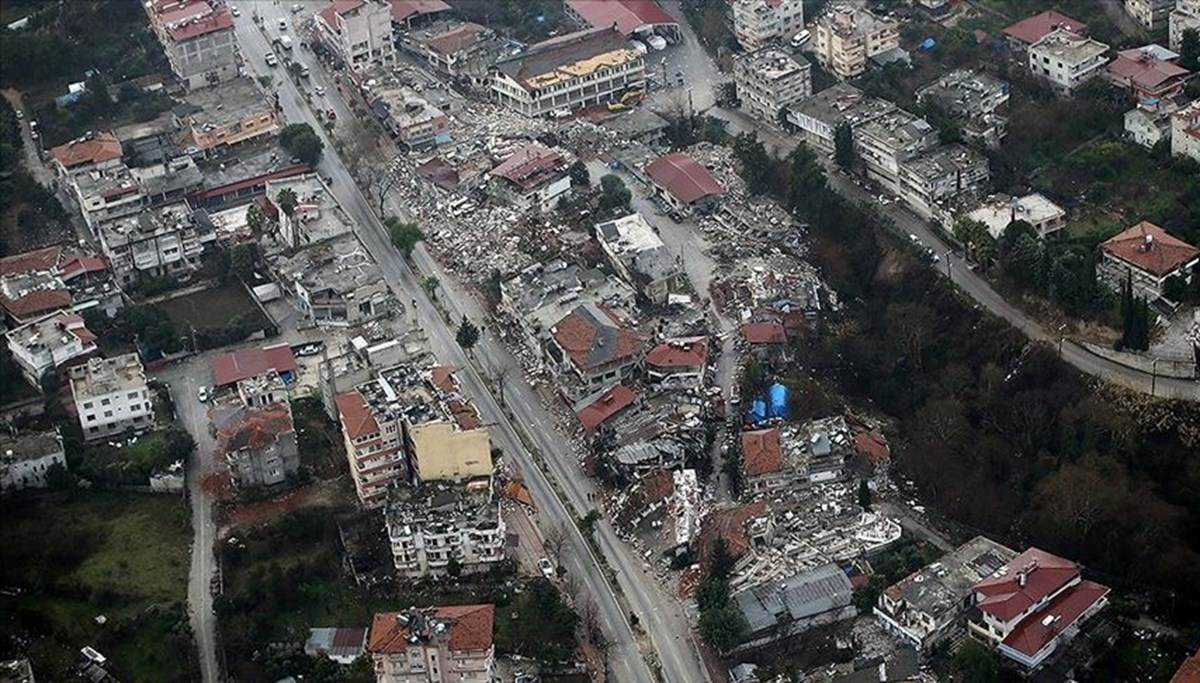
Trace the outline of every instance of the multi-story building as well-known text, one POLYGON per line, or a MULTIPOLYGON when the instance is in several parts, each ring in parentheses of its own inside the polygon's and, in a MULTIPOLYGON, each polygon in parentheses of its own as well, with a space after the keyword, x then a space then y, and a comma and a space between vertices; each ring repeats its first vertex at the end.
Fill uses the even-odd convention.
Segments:
POLYGON ((361 67, 369 63, 390 64, 395 60, 391 6, 384 0, 336 0, 317 14, 316 23, 323 39, 348 67, 361 67))
POLYGON ((123 147, 121 143, 112 133, 89 133, 82 137, 54 147, 50 150, 55 166, 61 178, 67 179, 74 175, 96 171, 100 172, 116 169, 122 166, 123 147))
POLYGON ((532 210, 542 212, 551 211, 557 204, 559 199, 569 191, 571 185, 567 158, 557 150, 549 148, 534 141, 519 149, 489 172, 489 190, 493 196, 524 211, 532 210))
POLYGON ((15 327, 59 310, 68 308, 78 312, 90 309, 100 310, 110 317, 114 317, 123 304, 121 292, 112 280, 108 261, 102 257, 83 255, 68 258, 62 247, 54 246, 0 258, 0 307, 15 327))
POLYGON ((1039 668, 1058 647, 1074 638, 1083 623, 1107 605, 1108 587, 1082 579, 1079 565, 1036 548, 1030 548, 975 585, 972 603, 974 608, 968 620, 968 634, 995 647, 1000 654, 1030 669, 1039 668))
POLYGON ((397 309, 398 303, 377 265, 357 236, 351 233, 345 233, 328 240, 316 242, 293 254, 284 254, 270 259, 272 269, 280 281, 295 295, 297 304, 306 318, 320 325, 334 327, 344 327, 368 322, 389 314, 397 309))
POLYGON ((1101 72, 1107 61, 1108 45, 1066 30, 1058 29, 1028 47, 1028 63, 1031 72, 1047 81, 1059 92, 1069 93, 1101 72))
POLYGON ((966 215, 967 219, 977 221, 985 225, 988 232, 994 239, 999 239, 1009 224, 1019 219, 1033 226, 1039 237, 1043 239, 1065 227, 1066 211, 1040 193, 1035 193, 1021 197, 998 196, 987 201, 966 215))
POLYGON ((143 366, 136 352, 110 358, 90 358, 87 363, 72 367, 69 371, 71 390, 85 440, 91 441, 134 429, 149 429, 155 422, 153 403, 147 384, 143 366))
POLYGON ((47 472, 56 465, 66 468, 67 464, 61 435, 57 427, 52 430, 43 432, 16 433, 9 435, 0 436, 0 494, 30 488, 44 488, 48 485, 47 472))
POLYGON ((651 34, 659 34, 670 42, 677 42, 681 36, 678 23, 660 6, 657 0, 606 0, 599 2, 592 0, 564 0, 563 6, 566 16, 582 28, 606 28, 613 27, 627 38, 646 37, 651 34))
POLYGON ((620 320, 613 311, 602 305, 586 303, 578 306, 551 328, 551 336, 544 348, 552 364, 561 370, 560 376, 571 380, 562 382, 561 390, 573 401, 612 385, 632 375, 642 358, 646 339, 644 335, 633 330, 620 320))
POLYGON ((408 149, 423 149, 451 142, 449 120, 444 112, 407 85, 387 88, 375 88, 368 102, 388 132, 395 140, 408 149))
POLYGON ((659 306, 667 303, 671 294, 683 291, 688 285, 687 277, 680 265, 678 258, 665 245, 656 231, 639 212, 628 216, 596 224, 595 229, 597 241, 615 271, 650 301, 659 306))
POLYGON ((519 55, 498 62, 492 88, 499 104, 525 115, 535 117, 562 110, 568 111, 618 100, 623 93, 644 89, 646 80, 644 56, 633 48, 618 30, 608 27, 576 32, 531 45, 519 55))
POLYGON ((35 388, 40 388, 42 378, 50 372, 56 371, 77 359, 86 358, 97 351, 95 334, 88 330, 81 315, 65 312, 58 312, 23 325, 7 332, 5 336, 11 354, 27 381, 35 388))
POLYGON ((895 104, 889 101, 865 96, 861 91, 845 82, 834 85, 790 107, 787 116, 787 121, 798 129, 801 138, 806 144, 826 153, 834 153, 836 130, 843 124, 853 129, 895 110, 895 104))
POLYGON ((1180 109, 1178 101, 1173 99, 1164 100, 1147 100, 1139 101, 1136 107, 1126 112, 1124 116, 1124 129, 1126 138, 1144 148, 1150 149, 1163 140, 1171 141, 1171 132, 1172 115, 1180 109))
POLYGON ((122 284, 129 284, 144 276, 177 276, 181 273, 193 271, 200 267, 202 254, 207 246, 216 242, 215 228, 203 210, 193 211, 184 201, 152 210, 145 210, 102 225, 97 232, 104 254, 110 261, 115 275, 122 284))
POLYGON ((1003 31, 1011 48, 1018 53, 1022 52, 1054 31, 1062 29, 1080 35, 1086 35, 1087 24, 1053 10, 1049 10, 1026 18, 1007 27, 1003 31))
POLYGON ((350 467, 360 499, 368 506, 380 505, 389 487, 408 481, 461 481, 491 476, 492 464, 489 434, 473 405, 460 393, 452 368, 439 366, 422 372, 408 364, 381 371, 378 377, 337 398, 350 467))
POLYGON ((1175 0, 1124 0, 1124 8, 1127 14, 1148 31, 1156 31, 1167 27, 1169 16, 1175 7, 1175 0))
POLYGON ((649 351, 644 360, 647 382, 652 386, 671 389, 680 388, 700 389, 704 386, 708 355, 709 341, 707 336, 667 338, 649 351))
POLYGON ((794 56, 784 48, 769 47, 737 57, 734 64, 734 78, 737 94, 743 109, 770 123, 777 123, 784 108, 812 95, 811 65, 803 56, 794 56))
POLYGON ((1127 89, 1131 97, 1137 101, 1150 100, 1160 100, 1175 96, 1182 90, 1190 72, 1176 63, 1180 55, 1153 44, 1139 48, 1120 51, 1117 56, 1106 68, 1106 76, 1113 84, 1127 89))
POLYGON ((407 49, 424 58, 433 69, 456 78, 466 77, 478 82, 486 79, 488 70, 503 53, 505 41, 497 36, 494 30, 475 23, 442 24, 402 37, 401 42, 407 49))
POLYGON ((872 57, 899 47, 899 35, 898 26, 895 22, 877 17, 867 10, 845 6, 835 6, 816 21, 816 56, 826 69, 842 79, 856 78, 865 72, 868 60, 872 57))
POLYGON ((869 177, 894 195, 901 195, 900 165, 935 147, 938 142, 938 131, 922 118, 903 110, 894 111, 861 124, 853 128, 854 148, 869 177))
POLYGON ((1196 100, 1172 114, 1171 119, 1171 150, 1172 156, 1184 156, 1200 162, 1200 100, 1196 100))
POLYGON ((1190 281, 1193 269, 1200 260, 1200 249, 1169 234, 1159 226, 1143 221, 1100 244, 1102 259, 1097 266, 1098 277, 1116 291, 1120 291, 1126 281, 1130 281, 1136 295, 1152 300, 1161 297, 1166 280, 1174 276, 1190 281))
POLYGON ((952 635, 961 618, 972 604, 975 585, 1000 569, 1016 557, 1015 552, 982 536, 978 536, 886 589, 880 594, 873 611, 887 631, 906 641, 918 650, 925 651, 952 635))
POLYGON ((1006 83, 988 74, 965 70, 955 70, 917 91, 917 99, 919 103, 933 102, 955 118, 962 128, 964 135, 970 139, 979 139, 991 146, 997 145, 1007 132, 1007 119, 999 112, 1009 101, 1009 90, 1006 83))
POLYGON ((1200 0, 1177 0, 1174 8, 1169 15, 1169 41, 1168 45, 1171 50, 1179 51, 1182 44, 1184 33, 1189 30, 1200 32, 1200 0))
POLYGON ((280 485, 300 472, 300 460, 290 404, 285 401, 252 408, 238 406, 227 414, 217 426, 218 453, 224 456, 239 488, 253 488, 280 485))
POLYGON ((227 5, 217 0, 154 0, 146 4, 151 26, 163 47, 173 72, 188 89, 198 88, 235 78, 239 75, 237 43, 235 38, 233 17, 227 5))
POLYGON ((94 231, 107 223, 135 215, 145 205, 145 197, 136 178, 125 165, 120 165, 102 170, 93 170, 72 174, 67 181, 69 189, 87 225, 94 231))
POLYGON ((176 106, 173 110, 176 126, 183 131, 189 153, 211 154, 236 145, 277 133, 282 126, 282 119, 277 104, 266 96, 254 81, 247 77, 240 77, 190 93, 187 102, 176 106))
POLYGON ((498 501, 492 496, 488 480, 480 484, 454 485, 437 482, 422 484, 415 488, 394 489, 389 496, 385 520, 394 566, 399 574, 410 578, 485 571, 505 558, 505 528, 498 501))
POLYGON ((900 198, 916 213, 925 219, 932 219, 946 214, 951 200, 978 194, 985 190, 990 177, 990 172, 987 158, 975 151, 962 145, 955 144, 941 147, 924 153, 901 163, 899 167, 900 198))
POLYGON ((745 50, 757 50, 779 40, 787 40, 804 29, 803 0, 729 0, 730 8, 729 12, 734 36, 745 50))
POLYGON ((494 605, 487 604, 413 609, 406 612, 379 613, 373 616, 366 652, 371 657, 376 683, 492 683, 495 679, 493 631, 495 614, 494 605))

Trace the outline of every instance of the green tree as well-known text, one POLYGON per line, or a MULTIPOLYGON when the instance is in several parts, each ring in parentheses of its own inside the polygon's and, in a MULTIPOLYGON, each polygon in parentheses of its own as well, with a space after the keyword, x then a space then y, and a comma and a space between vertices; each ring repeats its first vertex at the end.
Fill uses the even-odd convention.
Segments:
POLYGON ((994 683, 999 680, 1000 670, 996 655, 992 650, 972 638, 966 638, 956 654, 954 660, 955 669, 965 677, 962 679, 974 683, 994 683))
POLYGON ((73 477, 63 464, 59 463, 55 463, 46 469, 45 476, 48 489, 54 491, 61 491, 70 489, 74 483, 73 477))
POLYGON ((702 612, 699 621, 699 627, 702 634, 710 645, 722 652, 726 652, 739 645, 748 626, 740 609, 734 604, 727 604, 719 608, 711 609, 702 612))
POLYGON ((835 131, 835 163, 843 170, 849 171, 855 166, 856 154, 854 149, 852 129, 848 124, 844 123, 838 125, 835 131))
POLYGON ((432 276, 428 276, 423 280, 421 285, 423 290, 430 299, 434 301, 437 297, 437 292, 440 284, 436 277, 432 276))
POLYGON ((1181 303, 1187 300, 1188 296, 1188 288, 1187 281, 1181 276, 1177 275, 1173 275, 1166 280, 1163 289, 1163 296, 1171 301, 1181 303))
POLYGON ((246 221, 248 227, 255 236, 262 234, 266 221, 266 216, 258 204, 251 204, 246 213, 246 221))
POLYGON ((458 578, 461 574, 463 569, 462 565, 457 558, 452 557, 447 564, 446 569, 448 575, 454 578, 458 578))
POLYGON ((631 213, 630 202, 633 196, 621 178, 613 174, 606 174, 601 179, 601 194, 599 199, 598 212, 602 218, 609 219, 631 213))
POLYGON ((1193 72, 1200 70, 1200 32, 1193 28, 1190 28, 1183 31, 1181 38, 1179 50, 1181 66, 1193 72))
POLYGON ((583 160, 578 160, 570 166, 568 173, 573 187, 589 187, 591 182, 589 170, 583 160))
POLYGON ((480 332, 477 326, 464 316, 456 333, 456 341, 464 350, 469 352, 475 346, 478 341, 480 336, 480 332))
POLYGON ((290 188, 285 188, 278 193, 276 197, 276 202, 279 208, 289 217, 293 215, 298 205, 298 199, 294 190, 290 188))
POLYGON ((865 479, 861 479, 858 491, 858 503, 861 508, 870 512, 872 503, 872 496, 868 481, 865 479))
POLYGON ((230 267, 237 275, 244 279, 251 279, 258 259, 257 248, 254 243, 247 243, 234 246, 230 251, 230 267))
POLYGON ((322 156, 324 143, 310 125, 305 123, 287 125, 280 133, 279 137, 281 146, 293 156, 309 166, 317 166, 322 156))
POLYGON ((167 430, 165 451, 166 461, 170 463, 181 460, 185 461, 195 449, 196 445, 195 441, 190 433, 182 427, 177 425, 173 425, 167 430))
POLYGON ((418 243, 424 239, 424 235, 417 224, 403 222, 394 217, 388 217, 385 221, 392 243, 406 259, 410 259, 413 251, 418 243))

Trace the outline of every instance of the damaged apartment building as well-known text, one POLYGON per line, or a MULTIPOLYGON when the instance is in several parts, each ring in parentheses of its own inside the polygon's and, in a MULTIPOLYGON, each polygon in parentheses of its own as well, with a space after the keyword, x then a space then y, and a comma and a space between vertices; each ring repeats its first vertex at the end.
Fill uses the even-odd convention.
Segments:
POLYGON ((384 519, 395 568, 404 577, 420 577, 485 571, 505 559, 505 528, 498 501, 492 494, 490 480, 484 478, 469 482, 464 486, 453 486, 440 482, 424 483, 412 488, 397 488, 390 493, 384 519))
POLYGON ((595 228, 596 238, 614 270, 653 305, 664 305, 670 302, 672 294, 682 293, 690 289, 686 274, 682 270, 679 258, 667 248, 654 229, 639 212, 627 216, 597 224, 595 228))

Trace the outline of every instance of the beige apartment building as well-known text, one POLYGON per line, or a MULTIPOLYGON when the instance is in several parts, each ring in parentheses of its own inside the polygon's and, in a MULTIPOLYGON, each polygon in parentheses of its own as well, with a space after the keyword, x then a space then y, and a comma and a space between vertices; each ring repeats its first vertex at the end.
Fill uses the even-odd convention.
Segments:
POLYGON ((816 21, 816 54, 823 66, 841 79, 856 78, 865 72, 868 58, 899 47, 899 35, 898 26, 895 22, 877 17, 867 10, 840 6, 830 10, 816 21))
POLYGON ((786 41, 804 29, 803 0, 731 0, 729 13, 734 35, 742 47, 747 50, 757 50, 777 41, 786 41))
POLYGON ((394 61, 395 53, 391 8, 388 2, 381 0, 336 0, 317 14, 316 24, 324 40, 348 67, 363 66, 369 63, 390 64, 394 61))
POLYGON ((794 56, 783 48, 769 47, 740 56, 734 62, 734 79, 738 97, 744 110, 765 121, 772 123, 778 122, 781 110, 812 95, 811 65, 804 57, 794 56))

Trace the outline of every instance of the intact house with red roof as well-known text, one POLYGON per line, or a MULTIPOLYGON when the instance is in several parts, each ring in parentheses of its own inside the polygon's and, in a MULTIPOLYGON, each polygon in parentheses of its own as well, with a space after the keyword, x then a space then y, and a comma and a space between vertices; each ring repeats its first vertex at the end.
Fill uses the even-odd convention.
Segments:
POLYGON ((638 394, 621 383, 609 388, 605 389, 583 398, 574 405, 574 410, 583 428, 588 432, 595 430, 608 420, 615 417, 625 410, 636 404, 638 399, 638 394))
POLYGON ((85 441, 91 441, 132 430, 150 429, 155 423, 153 401, 148 388, 144 368, 136 352, 110 358, 92 357, 85 363, 71 367, 68 372, 73 400, 85 441))
POLYGON ((369 63, 390 64, 394 61, 395 53, 393 33, 393 9, 388 3, 375 0, 335 0, 316 14, 315 21, 323 41, 348 67, 360 67, 369 63))
POLYGON ((75 313, 63 311, 44 316, 5 333, 6 342, 12 357, 31 386, 40 389, 42 379, 47 373, 56 372, 70 365, 75 364, 97 353, 96 335, 87 328, 81 316, 75 313))
POLYGON ((687 215, 694 213, 709 213, 717 207, 724 193, 724 189, 704 166, 686 154, 678 151, 660 157, 646 165, 644 171, 658 191, 659 196, 677 212, 687 215))
POLYGON ((1191 72, 1177 63, 1178 55, 1156 45, 1150 45, 1141 48, 1119 51, 1117 57, 1106 67, 1106 75, 1109 81, 1126 89, 1134 100, 1171 98, 1181 92, 1191 72))
POLYGON ((644 360, 644 367, 647 381, 651 386, 670 389, 685 388, 700 388, 704 387, 708 358, 709 340, 707 336, 691 336, 665 339, 648 352, 644 360))
POLYGON ((50 151, 56 169, 61 177, 66 178, 82 173, 99 172, 115 169, 122 166, 123 149, 119 140, 111 133, 102 132, 86 134, 82 137, 54 147, 50 151))
POLYGON ((576 400, 593 392, 631 377, 643 358, 646 336, 632 329, 604 304, 585 303, 573 309, 568 315, 553 326, 545 351, 551 362, 559 368, 560 389, 570 400, 576 400))
POLYGON ((796 472, 786 461, 779 430, 775 428, 745 431, 741 435, 742 461, 746 490, 755 493, 763 493, 791 487, 796 484, 796 472))
POLYGON ((375 378, 337 396, 336 401, 351 472, 359 498, 366 507, 383 505, 389 488, 405 482, 464 481, 490 477, 493 469, 489 432, 473 405, 461 392, 454 376, 455 368, 447 366, 419 369, 410 365, 400 365, 384 370, 375 378))
POLYGON ((768 317, 763 319, 753 320, 742 323, 741 330, 742 335, 749 347, 750 352, 761 362, 781 361, 787 358, 787 332, 784 324, 780 320, 768 317))
POLYGON ((564 0, 564 10, 567 16, 581 27, 604 28, 615 26, 618 31, 630 38, 647 37, 651 34, 659 34, 674 44, 680 39, 680 31, 678 23, 654 0, 564 0))
POLYGON ((490 193, 500 201, 514 206, 521 211, 535 210, 539 212, 546 212, 554 209, 560 198, 571 189, 571 181, 567 173, 568 159, 561 153, 535 141, 520 148, 488 173, 490 193))
POLYGON ((666 247, 656 231, 640 212, 594 225, 596 238, 613 269, 653 304, 662 305, 669 303, 671 294, 686 291, 689 286, 686 274, 682 270, 679 258, 666 247))
POLYGON ((123 305, 122 294, 113 281, 107 258, 93 256, 77 256, 68 258, 62 247, 58 245, 0 258, 0 306, 14 326, 18 326, 59 310, 70 309, 77 311, 96 308, 112 318, 123 305))
POLYGON ((1007 27, 1003 31, 1011 47, 1017 51, 1022 51, 1056 30, 1063 29, 1079 34, 1085 34, 1087 28, 1086 24, 1056 11, 1050 10, 1026 18, 1007 27))
POLYGON ((415 608, 402 612, 376 613, 372 620, 366 650, 371 659, 377 683, 491 683, 495 678, 495 657, 493 635, 496 608, 491 603, 459 606, 415 608))
POLYGON ((226 460, 238 486, 242 488, 268 487, 283 484, 300 472, 300 459, 290 404, 286 400, 258 407, 235 406, 232 410, 222 411, 214 408, 214 423, 217 428, 217 454, 226 460))
POLYGON ((1193 270, 1200 261, 1200 250, 1168 233, 1160 227, 1147 221, 1143 221, 1107 240, 1100 245, 1102 258, 1097 269, 1100 279, 1116 291, 1120 291, 1127 279, 1131 281, 1136 294, 1152 300, 1162 296, 1164 284, 1170 277, 1180 277, 1189 282, 1193 276, 1193 270))
POLYGON ((974 606, 968 618, 968 634, 996 647, 999 653, 1031 669, 1041 666, 1056 649, 1076 636, 1084 623, 1107 605, 1109 587, 1082 579, 1079 566, 1073 562, 1036 548, 1030 548, 974 586, 974 606))
POLYGON ((234 35, 234 20, 227 3, 210 0, 153 0, 145 4, 151 26, 163 48, 173 72, 186 88, 193 89, 236 78, 239 74, 238 48, 234 35))
POLYGON ((260 376, 270 371, 277 373, 286 383, 295 379, 296 367, 295 358, 289 344, 278 344, 267 347, 257 348, 247 348, 221 354, 212 359, 211 364, 214 387, 219 388, 233 385, 242 380, 260 376))
POLYGON ((451 12, 452 8, 442 0, 389 0, 394 32, 402 30, 411 30, 414 26, 423 25, 451 12))

